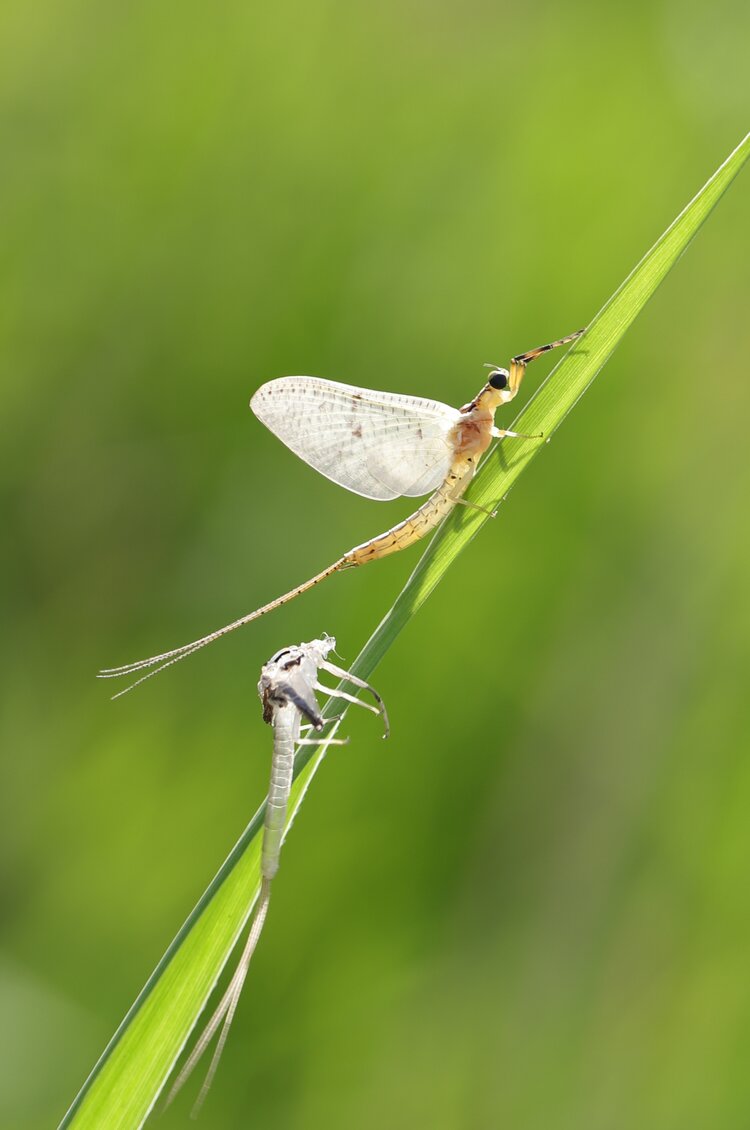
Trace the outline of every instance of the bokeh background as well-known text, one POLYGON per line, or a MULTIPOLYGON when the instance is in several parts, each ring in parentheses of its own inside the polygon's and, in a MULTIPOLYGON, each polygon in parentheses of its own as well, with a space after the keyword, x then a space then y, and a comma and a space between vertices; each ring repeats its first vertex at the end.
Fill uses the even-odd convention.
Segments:
MULTIPOLYGON (((409 511, 348 496, 287 453, 248 412, 248 396, 266 378, 302 372, 463 404, 485 379, 483 367, 583 325, 747 130, 747 5, 485 3, 129 3, 5 1, 0 12, 0 462, 3 546, 0 1125, 18 1130, 54 1125, 265 791, 270 743, 254 692, 260 665, 279 646, 330 631, 351 661, 415 565, 416 552, 341 577, 112 704, 93 672, 193 638, 285 590, 409 511)), ((750 622, 749 443, 750 180, 735 185, 559 434, 394 647, 374 679, 390 708, 394 736, 386 747, 368 716, 348 716, 353 742, 326 761, 288 842, 268 924, 202 1125, 210 1128, 516 1130, 745 1129, 750 1121, 750 622)), ((185 1125, 190 1093, 159 1124, 185 1125)))

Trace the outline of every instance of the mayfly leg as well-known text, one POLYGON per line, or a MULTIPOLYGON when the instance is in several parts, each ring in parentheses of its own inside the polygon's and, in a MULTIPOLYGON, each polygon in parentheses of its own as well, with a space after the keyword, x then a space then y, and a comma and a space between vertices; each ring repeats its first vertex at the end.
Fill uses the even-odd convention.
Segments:
POLYGON ((319 684, 317 689, 331 696, 343 698, 355 704, 366 708, 382 716, 384 728, 384 736, 389 737, 390 727, 387 711, 382 698, 374 688, 368 683, 352 673, 324 659, 319 668, 336 677, 347 681, 360 689, 368 691, 374 698, 376 706, 371 706, 352 696, 345 694, 337 689, 333 690, 319 684))
POLYGON ((260 863, 261 884, 248 935, 235 971, 219 1003, 173 1083, 167 1099, 167 1106, 183 1086, 218 1031, 219 1035, 207 1074, 193 1109, 195 1115, 200 1109, 213 1081, 229 1032, 252 958, 263 930, 269 907, 271 883, 278 871, 293 777, 296 747, 311 744, 321 746, 324 753, 330 745, 345 745, 348 739, 335 738, 335 730, 317 739, 302 737, 301 732, 322 731, 327 723, 342 719, 323 719, 315 695, 315 690, 376 712, 384 719, 384 736, 388 736, 388 718, 382 699, 370 685, 352 673, 327 662, 327 656, 335 647, 335 638, 326 636, 322 639, 281 650, 263 667, 258 689, 263 706, 263 718, 273 727, 274 737, 270 784, 266 805, 260 863), (322 687, 317 676, 321 669, 373 694, 376 707, 342 691, 322 687))
POLYGON ((527 365, 545 353, 565 345, 570 344, 582 336, 585 332, 585 328, 540 347, 515 356, 511 359, 509 385, 512 390, 519 386, 527 365))
POLYGON ((573 342, 582 336, 585 332, 585 328, 562 338, 514 357, 512 363, 526 364, 542 355, 544 353, 573 342))

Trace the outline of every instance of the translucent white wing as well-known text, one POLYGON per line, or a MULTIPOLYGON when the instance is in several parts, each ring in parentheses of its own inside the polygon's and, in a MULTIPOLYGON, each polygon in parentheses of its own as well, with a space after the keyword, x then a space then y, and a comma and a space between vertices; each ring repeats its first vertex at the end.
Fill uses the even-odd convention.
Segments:
POLYGON ((456 410, 433 400, 369 390, 313 377, 301 376, 276 379, 262 385, 249 402, 257 417, 302 460, 336 483, 366 498, 386 500, 401 496, 416 496, 432 492, 446 478, 454 457, 450 433, 461 414, 456 410))

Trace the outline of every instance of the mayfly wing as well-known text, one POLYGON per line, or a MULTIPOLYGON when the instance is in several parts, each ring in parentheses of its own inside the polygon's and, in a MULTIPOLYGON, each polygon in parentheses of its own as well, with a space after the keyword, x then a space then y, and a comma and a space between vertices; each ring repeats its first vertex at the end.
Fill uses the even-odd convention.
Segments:
POLYGON ((275 379, 261 386, 249 402, 257 417, 300 458, 329 479, 355 493, 371 499, 386 500, 402 496, 417 496, 433 492, 447 476, 455 454, 450 433, 461 415, 456 409, 432 400, 365 389, 313 377, 300 376, 275 379))

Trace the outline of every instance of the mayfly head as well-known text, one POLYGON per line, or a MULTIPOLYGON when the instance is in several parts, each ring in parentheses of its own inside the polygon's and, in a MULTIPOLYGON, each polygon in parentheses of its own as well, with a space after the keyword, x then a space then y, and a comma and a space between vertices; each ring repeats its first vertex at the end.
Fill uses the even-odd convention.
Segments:
POLYGON ((519 380, 515 387, 512 387, 510 380, 510 374, 508 370, 504 368, 498 367, 491 372, 488 379, 488 386, 498 393, 498 403, 505 403, 512 399, 518 390, 519 380))
POLYGON ((560 347, 571 343, 584 334, 585 330, 580 330, 565 337, 512 358, 509 369, 493 366, 486 385, 475 402, 488 406, 492 409, 513 399, 518 392, 528 364, 543 354, 560 347))

